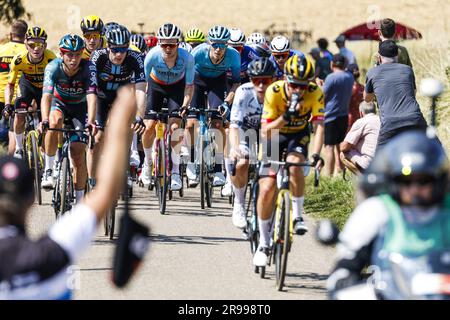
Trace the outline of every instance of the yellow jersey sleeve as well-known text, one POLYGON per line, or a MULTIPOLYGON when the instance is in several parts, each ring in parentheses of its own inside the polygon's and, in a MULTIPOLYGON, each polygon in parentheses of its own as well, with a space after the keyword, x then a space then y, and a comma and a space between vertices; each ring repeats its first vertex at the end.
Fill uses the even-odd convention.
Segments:
POLYGON ((15 56, 12 60, 10 64, 10 69, 8 77, 8 84, 15 84, 17 79, 18 73, 23 70, 22 69, 22 63, 24 58, 26 58, 26 52, 24 53, 20 53, 15 56))

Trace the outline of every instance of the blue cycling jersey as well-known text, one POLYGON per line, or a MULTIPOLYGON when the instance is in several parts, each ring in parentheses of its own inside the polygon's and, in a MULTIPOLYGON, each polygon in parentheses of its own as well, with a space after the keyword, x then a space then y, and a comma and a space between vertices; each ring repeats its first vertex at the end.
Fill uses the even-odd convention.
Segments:
POLYGON ((181 80, 185 77, 186 79, 186 84, 190 85, 193 84, 194 78, 194 58, 189 52, 182 48, 178 48, 178 56, 174 67, 170 68, 169 69, 163 58, 162 48, 158 46, 152 49, 147 55, 144 62, 145 75, 147 80, 151 79, 157 83, 164 85, 168 85, 173 84, 181 80))
MULTIPOLYGON (((274 77, 279 80, 281 80, 284 76, 284 70, 279 67, 274 58, 273 55, 270 58, 270 62, 271 60, 275 67, 275 73, 274 77)), ((303 56, 305 55, 301 52, 296 50, 290 50, 289 57, 293 56, 294 55, 303 56)))
POLYGON ((257 52, 252 47, 245 45, 242 52, 241 53, 241 72, 246 72, 251 61, 252 61, 255 59, 259 58, 259 56, 257 52))
POLYGON ((236 83, 240 83, 240 79, 241 59, 239 52, 233 48, 227 47, 222 61, 217 64, 213 64, 210 58, 209 54, 211 46, 205 43, 196 47, 192 52, 195 59, 195 72, 199 74, 200 76, 208 78, 216 78, 222 75, 231 69, 232 81, 236 83))
POLYGON ((92 62, 85 60, 80 61, 79 70, 74 76, 70 77, 64 72, 62 64, 62 59, 58 58, 49 63, 46 67, 44 77, 43 93, 48 93, 53 95, 63 103, 76 104, 86 101, 86 95, 92 93, 96 93, 97 85, 96 77, 90 77, 89 67, 92 62))

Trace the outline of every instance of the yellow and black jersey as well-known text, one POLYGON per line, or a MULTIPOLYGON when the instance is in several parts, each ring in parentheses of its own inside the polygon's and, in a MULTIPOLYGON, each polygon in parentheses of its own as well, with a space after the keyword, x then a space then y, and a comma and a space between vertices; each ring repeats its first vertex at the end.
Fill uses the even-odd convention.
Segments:
POLYGON ((38 88, 42 88, 43 84, 45 68, 47 64, 56 58, 55 54, 51 50, 45 49, 43 57, 41 61, 37 63, 30 62, 28 56, 28 52, 26 51, 19 54, 14 57, 10 65, 10 70, 8 79, 8 83, 12 84, 17 80, 19 72, 22 72, 26 80, 30 82, 34 86, 38 88))
MULTIPOLYGON (((310 82, 307 89, 304 93, 299 102, 301 106, 298 115, 282 128, 280 130, 281 133, 297 133, 307 129, 308 123, 309 120, 316 121, 324 119, 324 95, 321 89, 315 83, 310 82)), ((268 87, 266 91, 265 96, 263 111, 261 119, 261 123, 269 123, 275 120, 284 114, 288 106, 288 100, 286 91, 285 80, 281 80, 275 82, 268 87)))
MULTIPOLYGON (((83 52, 82 59, 89 60, 92 53, 86 47, 83 52)), ((101 38, 101 44, 99 48, 96 50, 100 49, 108 47, 107 46, 107 42, 105 37, 103 35, 101 38)))
MULTIPOLYGON (((5 87, 8 82, 8 77, 10 69, 10 64, 14 57, 18 54, 25 51, 25 45, 22 43, 12 41, 0 46, 0 102, 3 103, 5 102, 4 97, 5 87)), ((16 88, 15 92, 17 92, 18 81, 15 82, 16 88)))

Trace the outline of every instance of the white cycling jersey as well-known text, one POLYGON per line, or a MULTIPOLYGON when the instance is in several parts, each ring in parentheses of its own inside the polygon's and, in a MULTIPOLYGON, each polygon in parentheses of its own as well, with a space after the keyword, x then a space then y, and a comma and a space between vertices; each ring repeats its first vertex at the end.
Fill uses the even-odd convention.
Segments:
POLYGON ((233 104, 231 111, 230 122, 230 127, 234 128, 238 128, 244 130, 244 131, 250 129, 259 130, 260 126, 261 116, 263 109, 263 103, 259 103, 257 97, 253 84, 250 82, 240 86, 236 91, 233 104))

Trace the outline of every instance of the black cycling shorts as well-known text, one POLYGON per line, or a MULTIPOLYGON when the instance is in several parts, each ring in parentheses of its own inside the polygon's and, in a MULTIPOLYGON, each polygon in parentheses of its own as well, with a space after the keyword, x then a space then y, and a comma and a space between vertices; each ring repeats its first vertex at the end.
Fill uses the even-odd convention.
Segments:
POLYGON ((117 91, 108 91, 106 92, 98 92, 97 99, 96 121, 96 125, 98 126, 101 131, 105 128, 112 105, 117 95, 117 91))
MULTIPOLYGON (((86 124, 87 114, 87 103, 85 102, 77 104, 66 104, 56 98, 53 98, 51 107, 51 111, 60 111, 63 115, 64 123, 68 123, 75 129, 84 129, 86 124)), ((86 133, 73 133, 69 139, 73 142, 81 142, 87 145, 89 138, 86 133)))
POLYGON ((324 135, 324 145, 337 145, 344 141, 346 134, 348 126, 348 116, 337 117, 334 121, 326 122, 324 125, 325 130, 324 135))
POLYGON ((33 98, 36 102, 37 106, 37 110, 40 111, 40 106, 42 97, 42 93, 43 89, 36 87, 22 76, 19 81, 19 90, 18 95, 15 102, 15 109, 28 109, 32 104, 33 98))
POLYGON ((167 106, 169 113, 169 117, 174 118, 180 118, 179 111, 182 106, 185 94, 185 78, 173 84, 167 85, 163 85, 157 83, 151 79, 148 83, 147 96, 147 103, 145 115, 145 119, 157 120, 157 116, 164 104, 164 98, 167 102, 166 108, 167 106))
MULTIPOLYGON (((206 100, 205 93, 207 93, 207 102, 211 110, 212 109, 217 109, 224 101, 228 93, 227 82, 227 77, 226 73, 225 73, 218 77, 214 78, 210 78, 202 77, 196 72, 194 82, 195 87, 191 105, 192 108, 203 110, 206 108, 206 100)), ((211 115, 211 119, 223 120, 219 112, 213 112, 211 115)), ((188 118, 199 118, 199 116, 196 112, 192 111, 188 114, 188 118)))

